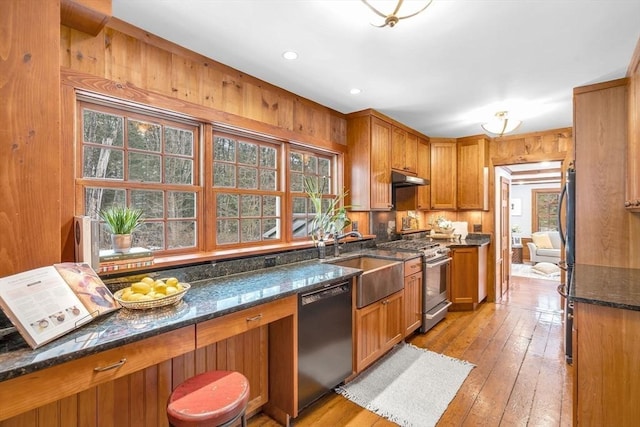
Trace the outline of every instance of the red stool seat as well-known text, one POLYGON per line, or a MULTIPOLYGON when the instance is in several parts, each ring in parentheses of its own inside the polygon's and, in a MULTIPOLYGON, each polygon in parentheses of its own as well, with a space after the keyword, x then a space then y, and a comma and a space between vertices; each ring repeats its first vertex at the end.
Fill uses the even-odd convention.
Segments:
POLYGON ((249 399, 249 382, 242 374, 232 371, 213 371, 200 374, 188 379, 177 387, 170 395, 167 406, 167 416, 171 425, 177 427, 192 427, 219 426, 233 421, 242 415, 244 424, 244 415, 249 399))

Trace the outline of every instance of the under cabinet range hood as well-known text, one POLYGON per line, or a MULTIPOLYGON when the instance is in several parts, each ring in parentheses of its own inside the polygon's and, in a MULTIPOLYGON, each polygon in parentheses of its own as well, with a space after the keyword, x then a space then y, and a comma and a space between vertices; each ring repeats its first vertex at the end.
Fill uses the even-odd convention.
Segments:
POLYGON ((396 187, 420 186, 429 185, 429 180, 427 179, 411 175, 409 175, 396 171, 392 171, 392 184, 396 187))

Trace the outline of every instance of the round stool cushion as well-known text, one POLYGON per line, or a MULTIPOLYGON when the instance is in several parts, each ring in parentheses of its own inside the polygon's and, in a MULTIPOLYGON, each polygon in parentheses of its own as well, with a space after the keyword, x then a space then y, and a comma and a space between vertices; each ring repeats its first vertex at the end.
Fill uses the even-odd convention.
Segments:
POLYGON ((176 427, 194 427, 215 426, 223 424, 235 418, 245 410, 249 399, 249 382, 242 374, 232 371, 212 371, 203 373, 188 379, 177 387, 170 396, 167 406, 167 415, 170 423, 176 427))

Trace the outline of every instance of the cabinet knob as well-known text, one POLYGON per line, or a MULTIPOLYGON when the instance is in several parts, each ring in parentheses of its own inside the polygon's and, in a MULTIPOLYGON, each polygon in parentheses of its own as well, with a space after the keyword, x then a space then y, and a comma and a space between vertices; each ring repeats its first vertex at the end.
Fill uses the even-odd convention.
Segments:
POLYGON ((629 207, 631 206, 631 202, 627 200, 628 201, 625 201, 624 205, 625 207, 629 207))

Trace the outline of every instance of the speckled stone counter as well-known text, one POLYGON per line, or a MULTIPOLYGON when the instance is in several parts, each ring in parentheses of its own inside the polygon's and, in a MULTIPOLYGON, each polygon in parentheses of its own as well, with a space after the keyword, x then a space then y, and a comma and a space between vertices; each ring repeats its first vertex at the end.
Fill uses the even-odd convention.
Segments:
POLYGON ((634 269, 577 264, 574 268, 573 284, 570 289, 569 296, 573 301, 630 310, 640 311, 640 269, 634 269))
MULTIPOLYGON (((330 264, 332 257, 322 261, 316 260, 293 263, 275 267, 191 282, 192 287, 181 302, 175 306, 139 311, 122 309, 98 318, 75 331, 35 350, 31 349, 16 331, 0 339, 0 382, 12 378, 167 332, 176 329, 302 292, 309 291, 332 282, 348 279, 360 274, 362 270, 330 264)), ((367 249, 342 255, 340 260, 364 254, 403 261, 420 255, 416 254, 383 250, 367 249)), ((175 275, 182 281, 186 281, 190 274, 175 275)))
POLYGON ((491 242, 490 236, 489 234, 473 233, 469 233, 465 239, 448 241, 445 242, 445 245, 450 248, 477 247, 487 245, 491 242))

